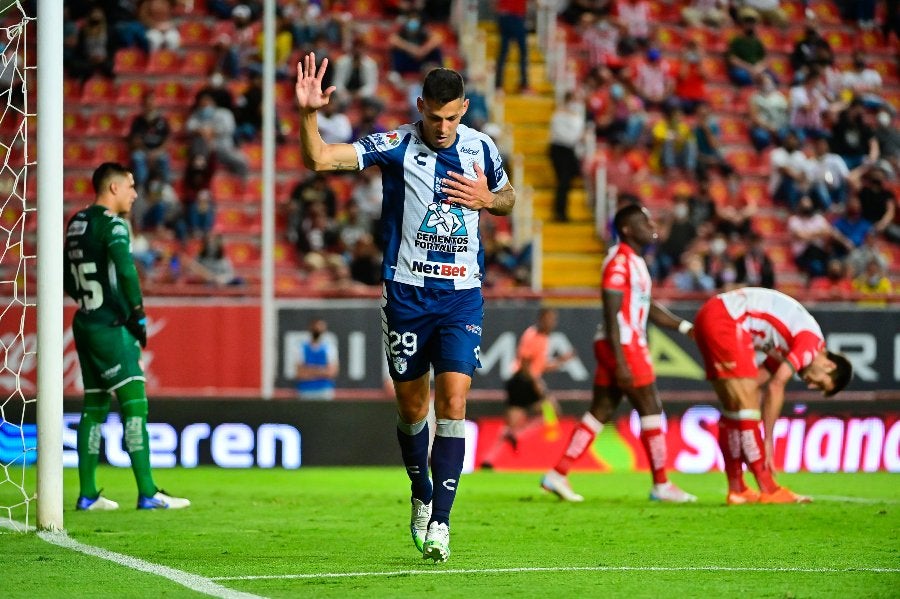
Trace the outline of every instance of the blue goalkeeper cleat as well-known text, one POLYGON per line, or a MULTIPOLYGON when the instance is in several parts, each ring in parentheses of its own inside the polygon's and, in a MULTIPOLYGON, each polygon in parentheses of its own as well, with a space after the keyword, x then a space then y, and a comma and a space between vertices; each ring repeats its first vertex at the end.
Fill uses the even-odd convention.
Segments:
POLYGON ((423 545, 427 534, 428 526, 431 514, 431 503, 425 503, 415 498, 412 498, 410 529, 411 535, 416 548, 421 552, 423 549, 423 545))
POLYGON ((191 504, 188 499, 175 497, 169 495, 159 489, 152 497, 148 497, 139 495, 137 503, 137 509, 142 510, 167 509, 180 509, 189 507, 191 504))
POLYGON ((76 510, 81 511, 109 511, 118 509, 119 505, 117 502, 106 498, 99 494, 96 498, 91 498, 84 496, 79 497, 76 504, 76 510))

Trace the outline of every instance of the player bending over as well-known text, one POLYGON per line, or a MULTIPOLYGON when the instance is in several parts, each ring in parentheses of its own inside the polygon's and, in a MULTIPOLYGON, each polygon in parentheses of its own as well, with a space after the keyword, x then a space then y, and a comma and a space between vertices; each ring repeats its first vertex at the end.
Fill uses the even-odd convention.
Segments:
POLYGON ((655 376, 647 344, 647 319, 660 326, 691 335, 692 324, 678 317, 651 299, 651 278, 641 254, 658 236, 648 211, 638 205, 630 204, 619 210, 614 217, 614 226, 621 242, 609 249, 602 270, 603 321, 595 338, 594 349, 597 365, 594 382, 592 404, 574 430, 566 450, 555 467, 546 473, 540 482, 543 488, 556 494, 563 500, 579 502, 584 498, 572 490, 567 475, 574 462, 584 454, 609 420, 625 394, 640 416, 641 430, 640 437, 651 467, 653 482, 650 492, 650 500, 682 503, 696 501, 696 497, 682 490, 669 480, 666 473, 666 441, 663 426, 662 406, 655 382, 655 376))
POLYGON ((812 389, 819 389, 828 397, 835 395, 849 383, 852 377, 852 366, 845 356, 826 350, 823 334, 817 322, 801 304, 789 296, 770 289, 748 287, 720 294, 707 301, 696 314, 695 338, 704 360, 706 373, 723 407, 719 425, 719 443, 723 454, 728 486, 727 504, 766 503, 806 503, 812 500, 777 484, 773 476, 773 428, 782 408, 786 384, 795 373, 812 389), (747 464, 759 485, 759 492, 746 487, 743 478, 743 464, 747 464), (756 364, 756 352, 767 354, 762 371, 756 364), (761 418, 765 428, 765 445, 760 432, 761 418), (767 371, 769 375, 761 387, 759 381, 767 371))
POLYGON ((138 487, 137 509, 184 508, 190 506, 190 500, 170 496, 156 486, 152 477, 147 427, 148 403, 145 388, 145 379, 140 363, 141 349, 147 342, 146 320, 138 276, 132 256, 129 228, 123 216, 129 212, 137 195, 132 172, 117 163, 103 163, 95 171, 91 180, 97 197, 92 205, 74 215, 67 225, 64 252, 64 290, 79 304, 72 321, 72 330, 81 369, 84 389, 84 403, 77 433, 77 445, 80 492, 76 506, 77 510, 115 510, 119 504, 101 495, 96 485, 96 473, 99 457, 102 425, 106 420, 110 408, 111 394, 115 392, 122 415, 124 440, 138 487))
POLYGON ((378 164, 383 174, 382 234, 384 243, 382 317, 385 348, 398 406, 397 434, 402 456, 411 484, 411 535, 423 558, 443 563, 449 556, 449 522, 464 460, 466 399, 479 358, 483 313, 481 282, 484 272, 484 253, 479 234, 480 209, 499 215, 509 214, 516 199, 494 142, 486 135, 459 123, 468 108, 462 77, 454 70, 437 68, 426 74, 417 104, 422 120, 387 133, 369 135, 351 144, 325 144, 318 130, 316 111, 329 102, 334 86, 323 91, 321 84, 328 62, 325 58, 317 72, 312 52, 298 64, 296 95, 300 111, 300 140, 305 165, 314 170, 359 170, 378 164), (431 454, 431 480, 429 472, 427 412, 429 408, 431 366, 435 373, 436 434, 431 454))

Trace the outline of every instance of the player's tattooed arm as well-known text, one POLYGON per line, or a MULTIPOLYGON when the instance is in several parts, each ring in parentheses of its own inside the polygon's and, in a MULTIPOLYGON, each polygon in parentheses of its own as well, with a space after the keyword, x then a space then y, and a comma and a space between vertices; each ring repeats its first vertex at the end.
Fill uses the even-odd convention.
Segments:
POLYGON ((514 189, 510 183, 507 183, 506 186, 494 194, 494 198, 493 205, 486 209, 492 214, 499 216, 507 215, 511 212, 515 204, 516 197, 514 189))

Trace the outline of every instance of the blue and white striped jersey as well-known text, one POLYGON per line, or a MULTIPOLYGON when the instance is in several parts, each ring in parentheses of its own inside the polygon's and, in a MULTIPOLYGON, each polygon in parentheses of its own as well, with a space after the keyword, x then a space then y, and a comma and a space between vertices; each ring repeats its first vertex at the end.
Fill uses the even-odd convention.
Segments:
POLYGON ((460 172, 472 179, 476 177, 473 164, 478 163, 487 178, 488 188, 493 192, 499 191, 508 181, 498 149, 487 135, 461 124, 457 128, 456 142, 450 148, 435 150, 424 143, 417 124, 405 124, 392 132, 373 134, 354 142, 360 169, 375 165, 381 167, 383 183, 382 229, 385 245, 382 272, 384 279, 426 288, 461 289, 480 287, 484 271, 484 254, 479 231, 480 212, 451 203, 441 191, 441 180, 449 177, 448 172, 460 172))

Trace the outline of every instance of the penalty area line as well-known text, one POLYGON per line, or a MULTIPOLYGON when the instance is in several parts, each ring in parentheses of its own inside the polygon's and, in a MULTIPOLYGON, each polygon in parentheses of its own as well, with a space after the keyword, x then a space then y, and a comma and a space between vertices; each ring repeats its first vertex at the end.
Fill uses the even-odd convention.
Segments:
MULTIPOLYGON (((222 599, 264 599, 260 596, 228 588, 219 584, 212 579, 204 577, 166 566, 160 565, 127 555, 83 543, 69 537, 65 531, 39 531, 35 534, 45 542, 80 553, 110 561, 130 569, 147 573, 162 577, 191 590, 222 599)), ((34 527, 29 525, 7 520, 0 520, 0 526, 17 531, 35 531, 34 527)))
POLYGON ((862 497, 846 496, 820 495, 814 495, 813 498, 815 501, 819 501, 851 503, 868 504, 872 505, 879 504, 888 504, 895 505, 899 503, 900 501, 888 498, 883 498, 879 499, 862 497))
POLYGON ((567 572, 754 572, 777 573, 899 573, 900 568, 830 568, 772 567, 680 566, 671 567, 637 566, 561 566, 559 567, 526 567, 504 568, 429 570, 403 570, 380 572, 351 572, 242 576, 211 577, 210 580, 232 581, 294 579, 322 579, 345 578, 385 577, 421 575, 484 574, 567 572))

